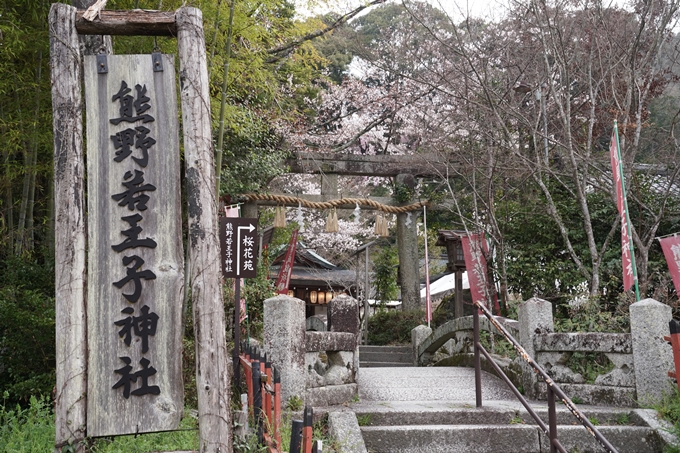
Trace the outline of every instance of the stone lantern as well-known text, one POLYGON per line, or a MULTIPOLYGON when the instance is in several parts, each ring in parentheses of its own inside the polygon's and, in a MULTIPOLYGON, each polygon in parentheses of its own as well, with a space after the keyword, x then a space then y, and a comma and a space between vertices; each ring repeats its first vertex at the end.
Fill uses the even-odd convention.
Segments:
POLYGON ((466 268, 464 254, 462 244, 462 238, 467 236, 466 231, 456 230, 439 230, 438 235, 437 246, 446 247, 448 260, 447 265, 447 271, 451 273, 455 273, 455 300, 451 310, 456 318, 463 316, 463 290, 462 275, 466 268))

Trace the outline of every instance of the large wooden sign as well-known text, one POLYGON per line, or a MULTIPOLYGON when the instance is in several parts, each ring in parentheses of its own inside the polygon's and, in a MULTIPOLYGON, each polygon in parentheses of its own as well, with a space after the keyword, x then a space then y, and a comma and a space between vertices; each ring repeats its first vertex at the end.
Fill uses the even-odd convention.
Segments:
POLYGON ((183 389, 181 373, 181 315, 183 272, 180 199, 178 122, 173 55, 85 56, 84 71, 87 125, 88 253, 87 309, 88 330, 88 387, 87 434, 92 437, 171 430, 177 428, 183 409, 183 389))

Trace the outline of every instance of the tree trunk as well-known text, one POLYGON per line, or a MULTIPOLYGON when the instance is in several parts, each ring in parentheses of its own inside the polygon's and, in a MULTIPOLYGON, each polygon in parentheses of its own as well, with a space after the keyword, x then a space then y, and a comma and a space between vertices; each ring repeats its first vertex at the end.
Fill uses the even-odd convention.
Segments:
POLYGON ((218 237, 217 201, 211 120, 206 62, 206 54, 201 11, 195 8, 182 7, 176 13, 180 67, 181 98, 184 138, 184 158, 187 187, 191 290, 196 340, 196 381, 198 397, 200 446, 200 452, 232 452, 232 447, 229 375, 231 371, 226 348, 225 316, 222 298, 221 273, 218 237))
POLYGON ((83 452, 86 426, 87 352, 85 298, 85 250, 86 246, 84 194, 84 167, 82 125, 81 66, 78 36, 75 30, 76 9, 56 2, 51 6, 49 17, 54 144, 54 169, 56 214, 55 253, 56 355, 56 386, 55 405, 56 427, 55 448, 58 453, 67 445, 74 445, 77 452, 83 452))
MULTIPOLYGON (((7 233, 6 254, 10 255, 14 253, 14 245, 13 241, 14 233, 13 210, 12 183, 10 168, 10 160, 11 154, 9 149, 4 149, 2 155, 2 162, 4 166, 4 184, 6 184, 4 191, 4 197, 3 201, 4 207, 4 221, 7 233)), ((4 111, 0 103, 0 137, 6 132, 5 125, 4 111)))
POLYGON ((36 75, 35 80, 36 84, 35 103, 35 120, 33 129, 31 149, 32 159, 29 169, 30 173, 29 184, 29 190, 27 203, 26 222, 25 250, 34 250, 34 240, 35 242, 34 221, 35 191, 36 186, 37 170, 38 141, 37 132, 37 120, 40 112, 41 96, 40 83, 42 75, 42 51, 38 51, 38 59, 36 69, 36 75))

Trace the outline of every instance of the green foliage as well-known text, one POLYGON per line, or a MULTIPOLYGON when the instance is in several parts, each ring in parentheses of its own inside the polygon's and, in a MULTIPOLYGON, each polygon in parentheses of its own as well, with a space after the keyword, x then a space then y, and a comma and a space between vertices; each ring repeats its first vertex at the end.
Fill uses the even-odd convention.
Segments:
POLYGON ((182 371, 184 387, 184 400, 187 408, 196 409, 198 408, 198 400, 196 382, 195 340, 192 336, 188 336, 185 332, 185 336, 182 340, 182 371))
POLYGON ((94 443, 91 449, 92 453, 146 453, 152 451, 181 451, 179 450, 197 451, 199 447, 198 428, 198 421, 192 417, 185 414, 177 431, 136 435, 119 436, 114 438, 107 438, 97 439, 94 443))
MULTIPOLYGON (((45 452, 53 450, 55 434, 54 417, 49 400, 45 398, 30 397, 27 407, 23 408, 18 405, 13 409, 7 406, 7 400, 9 393, 5 390, 3 403, 0 407, 0 452, 7 453, 26 453, 45 452)), ((197 422, 194 418, 185 416, 181 423, 178 431, 148 434, 137 436, 132 435, 98 439, 92 443, 92 453, 142 453, 154 451, 198 450, 198 443, 197 422)))
POLYGON ((369 426, 371 423, 371 414, 364 414, 360 415, 357 415, 357 419, 359 427, 360 426, 369 426))
POLYGON ((416 192, 412 188, 405 184, 395 183, 394 185, 393 196, 394 200, 400 203, 405 203, 409 202, 412 198, 416 192))
POLYGON ((247 322, 250 336, 256 338, 261 338, 263 326, 264 304, 264 300, 274 296, 274 282, 268 278, 269 268, 269 259, 268 252, 266 249, 262 255, 262 259, 258 266, 257 273, 257 277, 253 279, 246 279, 246 286, 241 290, 242 297, 246 297, 248 316, 247 322))
POLYGON ((54 300, 39 291, 26 289, 14 286, 0 287, 0 387, 9 391, 11 402, 27 402, 32 395, 51 396, 55 381, 55 321, 54 300))
POLYGON ((566 307, 566 314, 555 317, 555 323, 554 327, 556 332, 603 332, 624 333, 629 331, 630 327, 630 320, 628 314, 628 304, 622 303, 616 307, 616 311, 608 311, 602 310, 598 298, 592 298, 580 304, 570 307, 566 307))
POLYGON ((394 299, 397 295, 398 288, 396 283, 398 259, 397 250, 393 247, 382 247, 374 261, 374 285, 376 292, 376 299, 381 301, 383 304, 394 299))
POLYGON ((244 438, 234 437, 233 444, 234 452, 239 453, 265 453, 269 450, 266 446, 259 444, 256 432, 250 432, 249 435, 244 438))
POLYGON ((25 453, 44 452, 52 450, 54 446, 55 430, 53 416, 49 402, 46 398, 30 397, 29 406, 23 409, 18 405, 13 409, 8 408, 6 404, 9 393, 4 391, 4 403, 0 407, 0 452, 25 453))
POLYGON ((298 411, 302 409, 304 405, 304 403, 302 399, 298 396, 294 395, 289 398, 289 399, 286 406, 288 410, 293 411, 298 411))
MULTIPOLYGON (((673 425, 671 432, 676 438, 680 438, 680 392, 676 387, 673 392, 665 397, 659 404, 654 407, 662 417, 673 425)), ((676 443, 676 444, 667 446, 664 453, 680 453, 680 444, 676 443)))
POLYGON ((566 363, 565 365, 574 372, 582 375, 587 384, 594 384, 597 377, 610 372, 615 368, 614 364, 608 359, 604 353, 574 352, 566 363))
POLYGON ((425 318, 425 313, 421 310, 409 311, 389 310, 376 313, 368 319, 368 344, 377 345, 405 344, 411 342, 411 330, 421 324, 425 318))
POLYGON ((480 341, 482 345, 488 352, 512 359, 517 358, 517 353, 513 346, 500 334, 493 334, 493 340, 490 332, 482 330, 480 333, 480 341))
POLYGON ((271 121, 242 106, 230 106, 226 108, 230 119, 225 133, 223 154, 223 170, 221 174, 221 193, 232 195, 254 192, 265 190, 270 180, 286 172, 286 166, 282 163, 289 153, 281 149, 282 138, 271 125, 271 121))
POLYGON ((630 417, 629 413, 625 412, 619 414, 616 419, 616 423, 619 425, 630 425, 631 423, 630 417))

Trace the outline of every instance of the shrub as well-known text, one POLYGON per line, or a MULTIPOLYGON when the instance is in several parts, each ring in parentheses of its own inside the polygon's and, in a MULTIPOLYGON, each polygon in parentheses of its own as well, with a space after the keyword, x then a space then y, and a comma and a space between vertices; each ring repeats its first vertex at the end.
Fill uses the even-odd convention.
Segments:
POLYGON ((9 391, 9 399, 11 403, 28 402, 32 395, 50 396, 55 383, 55 312, 54 299, 46 296, 39 291, 12 287, 0 288, 0 387, 9 391))
POLYGON ((404 344, 411 342, 411 330, 424 322, 425 314, 422 310, 408 311, 399 311, 393 310, 379 312, 368 319, 368 343, 374 345, 404 344))

